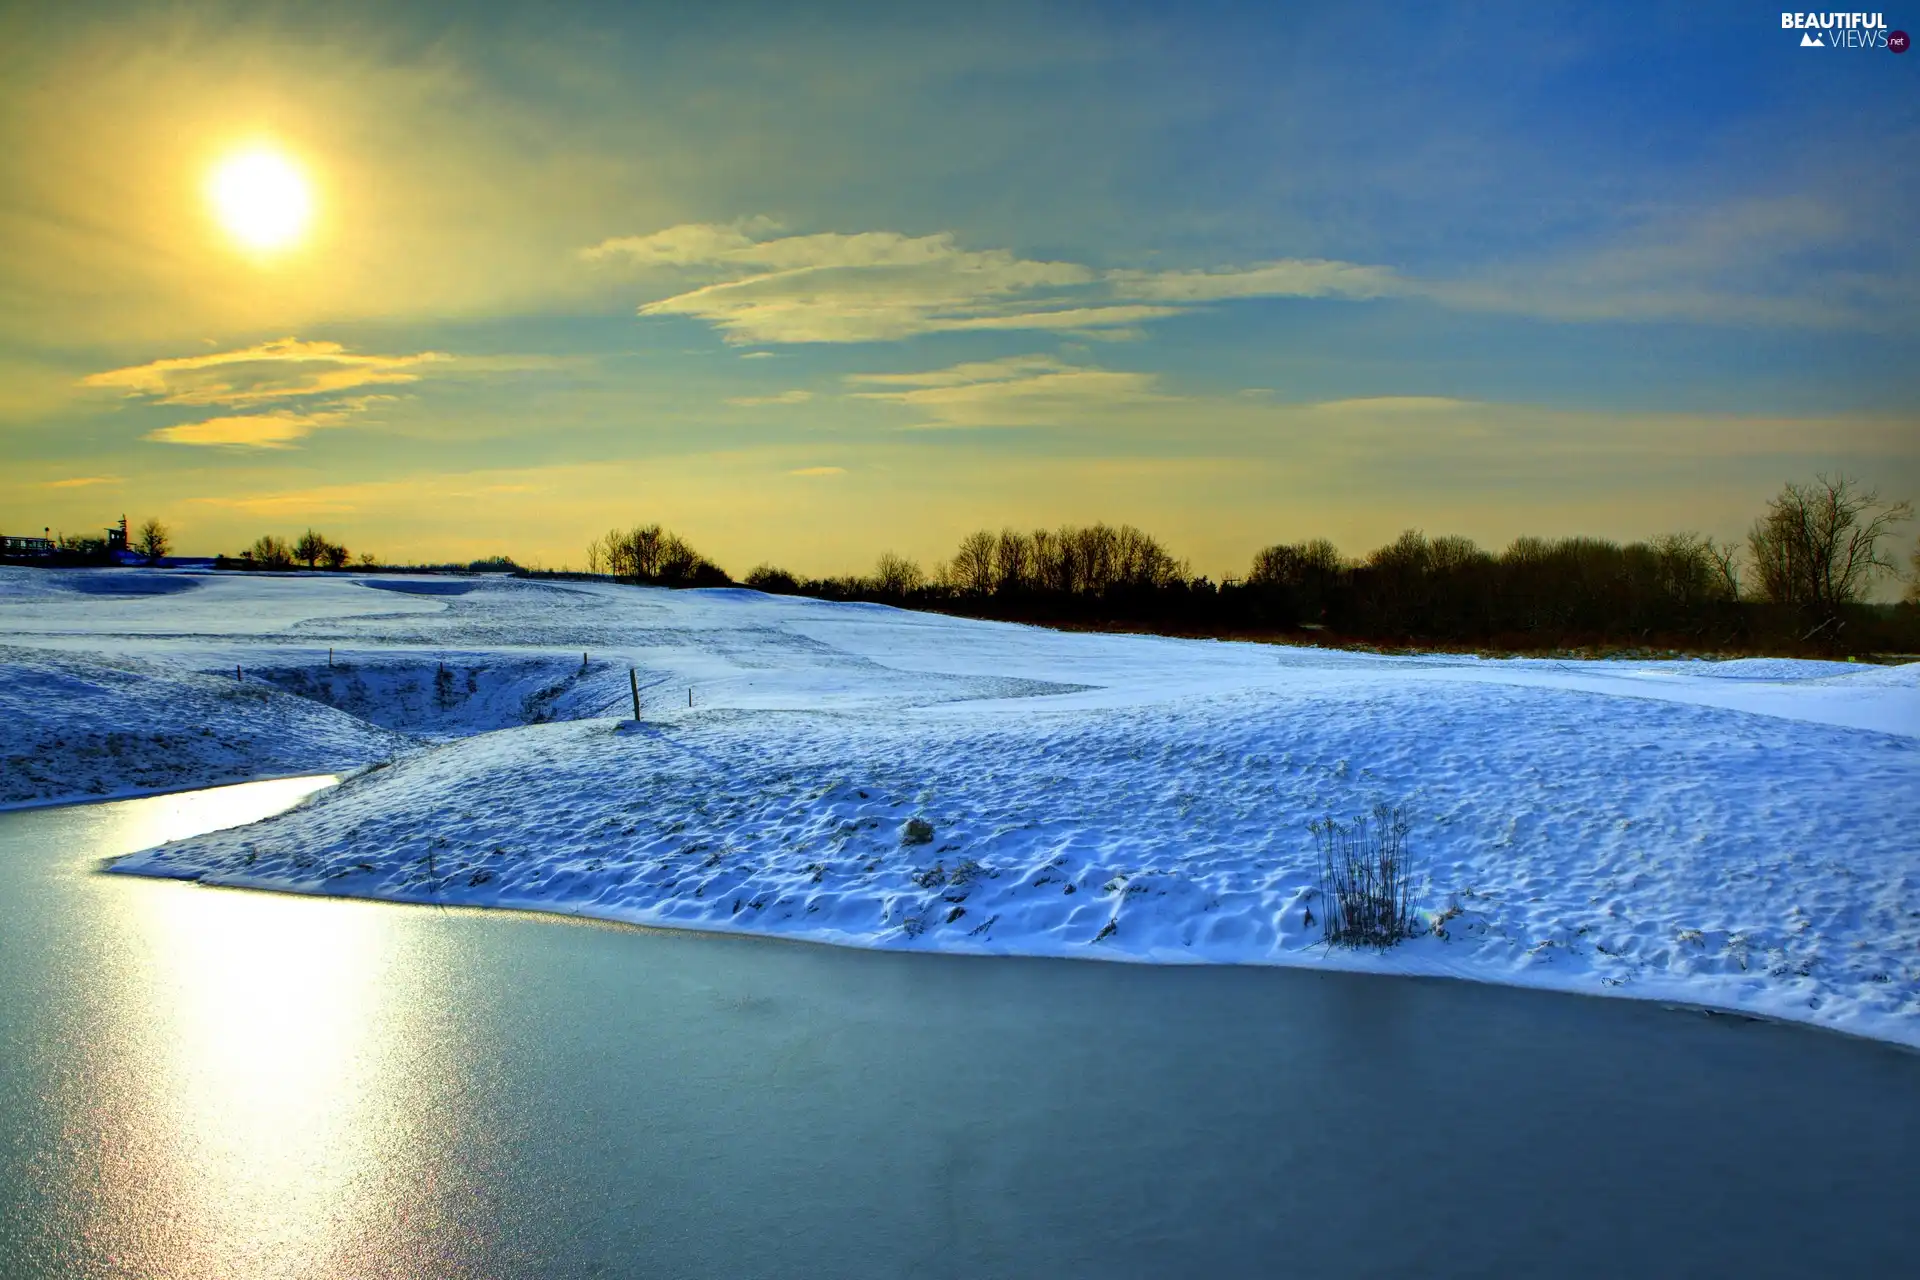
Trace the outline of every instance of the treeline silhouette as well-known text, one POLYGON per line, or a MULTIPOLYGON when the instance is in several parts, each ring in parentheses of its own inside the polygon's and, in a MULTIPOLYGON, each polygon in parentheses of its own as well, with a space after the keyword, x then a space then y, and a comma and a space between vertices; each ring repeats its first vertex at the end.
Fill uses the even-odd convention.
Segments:
MULTIPOLYGON (((273 534, 264 534, 234 556, 218 554, 213 561, 216 569, 284 572, 299 569, 381 574, 428 573, 524 572, 520 565, 504 554, 469 561, 420 564, 388 564, 371 552, 361 552, 357 558, 342 544, 333 541, 322 533, 310 528, 291 542, 273 534)), ((150 555, 150 563, 159 560, 169 542, 165 528, 150 520, 149 525, 157 527, 161 549, 150 555)), ((134 549, 146 553, 150 551, 149 530, 144 527, 134 549)))
POLYGON ((697 553, 683 539, 655 523, 624 531, 613 529, 588 545, 588 572, 638 584, 677 587, 728 586, 733 580, 718 566, 697 553))
MULTIPOLYGON (((963 538, 950 559, 928 572, 911 559, 885 551, 870 574, 808 579, 767 563, 747 574, 744 585, 768 592, 886 603, 964 615, 1062 626, 1250 638, 1291 638, 1382 647, 1450 647, 1513 652, 1659 650, 1730 652, 1920 653, 1920 606, 1870 604, 1863 599, 1876 575, 1898 572, 1883 546, 1912 505, 1885 502, 1850 479, 1822 477, 1809 484, 1788 484, 1755 522, 1743 547, 1684 532, 1626 544, 1591 537, 1519 538, 1497 553, 1455 536, 1430 537, 1415 529, 1359 558, 1349 558, 1324 539, 1270 546, 1257 553, 1246 577, 1213 582, 1140 528, 1100 523, 1047 530, 979 530, 963 538)), ((589 550, 589 571, 624 581, 675 586, 727 585, 727 575, 675 534, 651 524, 597 539, 589 550)))

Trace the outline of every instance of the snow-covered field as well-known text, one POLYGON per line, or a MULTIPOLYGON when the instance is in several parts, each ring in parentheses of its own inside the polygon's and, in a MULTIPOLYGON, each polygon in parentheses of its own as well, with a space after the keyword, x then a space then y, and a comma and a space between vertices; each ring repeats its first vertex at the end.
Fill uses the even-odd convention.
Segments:
POLYGON ((1732 1007, 1920 1046, 1920 668, 1781 661, 1623 663, 1415 658, 1044 630, 723 590, 667 593, 576 582, 0 570, 0 802, 374 765, 280 817, 130 856, 115 870, 304 892, 546 910, 654 925, 747 931, 866 946, 1181 962, 1252 962, 1432 974, 1732 1007), (1380 955, 1319 946, 1312 819, 1356 815, 1379 799, 1408 806, 1431 933, 1380 955), (643 721, 629 724, 628 667, 642 682, 643 721))

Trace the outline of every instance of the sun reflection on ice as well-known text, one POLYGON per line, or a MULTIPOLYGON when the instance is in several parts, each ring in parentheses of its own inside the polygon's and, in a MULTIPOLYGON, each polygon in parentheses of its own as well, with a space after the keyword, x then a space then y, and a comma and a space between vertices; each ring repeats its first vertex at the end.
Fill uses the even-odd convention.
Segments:
MULTIPOLYGON (((386 1077, 387 1055, 375 1035, 392 957, 377 913, 334 909, 322 903, 234 903, 226 893, 171 893, 136 921, 152 956, 153 1006, 164 1041, 166 1102, 175 1110, 180 1176, 199 1185, 193 1202, 224 1210, 208 1242, 225 1242, 264 1259, 334 1253, 359 1231, 339 1218, 380 1175, 381 1099, 395 1083, 386 1077)), ((236 1273, 230 1256, 213 1269, 219 1274, 236 1273)))
MULTIPOLYGON (((143 1223, 94 1222, 89 1231, 125 1242, 122 1258, 142 1274, 221 1277, 342 1275, 379 1274, 437 1274, 436 1261, 418 1254, 449 1235, 443 1213, 449 1186, 434 1186, 445 1140, 434 1064, 445 1047, 444 1030, 420 1015, 430 957, 419 955, 418 933, 396 928, 392 907, 145 882, 114 894, 123 928, 108 944, 117 958, 102 974, 123 976, 121 1041, 134 1052, 104 1066, 120 1077, 104 1116, 96 1204, 137 1201, 151 1207, 143 1223)), ((252 787, 159 800, 101 833, 111 848, 130 850, 193 831, 248 821, 286 806, 313 786, 305 779, 264 795, 252 787)))

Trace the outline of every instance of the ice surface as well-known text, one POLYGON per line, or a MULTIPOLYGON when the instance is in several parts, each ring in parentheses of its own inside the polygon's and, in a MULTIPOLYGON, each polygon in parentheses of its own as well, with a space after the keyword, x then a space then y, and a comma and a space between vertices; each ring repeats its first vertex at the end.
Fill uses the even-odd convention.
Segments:
POLYGON ((277 709, 260 773, 390 758, 279 818, 137 854, 116 870, 296 891, 545 910, 650 924, 737 930, 866 946, 1177 962, 1253 962, 1436 974, 1711 1005, 1800 1019, 1920 1046, 1920 668, 1792 662, 1587 662, 1417 657, 1054 631, 731 591, 676 592, 499 579, 423 582, 433 595, 390 579, 208 575, 172 593, 65 588, 55 575, 0 571, 8 782, 19 737, 11 713, 31 702, 39 734, 68 723, 119 729, 104 673, 136 659, 146 681, 192 691, 187 717, 224 733, 258 713, 212 689, 239 661, 277 709), (1424 877, 1419 902, 1437 930, 1382 955, 1319 946, 1311 820, 1360 812, 1378 799, 1407 805, 1424 877), (627 728, 629 665, 643 683, 643 722, 627 728))

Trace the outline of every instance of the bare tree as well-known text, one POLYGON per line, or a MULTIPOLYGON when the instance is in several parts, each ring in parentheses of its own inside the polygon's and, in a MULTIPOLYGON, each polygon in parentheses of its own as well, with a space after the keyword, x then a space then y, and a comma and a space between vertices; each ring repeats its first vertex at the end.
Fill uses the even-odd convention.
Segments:
POLYGON ((1916 539, 1915 546, 1909 557, 1910 572, 1908 589, 1905 594, 1905 601, 1910 604, 1920 605, 1920 539, 1916 539))
POLYGON ((309 527, 296 542, 292 551, 293 558, 311 568, 316 567, 325 556, 329 545, 324 536, 309 527))
POLYGON ((324 559, 328 568, 337 571, 345 568, 350 559, 350 553, 344 545, 328 543, 324 553, 324 559))
POLYGON ((745 585, 759 591, 776 594, 791 594, 798 591, 799 584, 794 575, 787 571, 771 564, 763 563, 748 573, 745 579, 745 585))
POLYGON ((1252 586, 1299 587, 1310 582, 1329 579, 1337 575, 1342 567, 1342 560, 1336 546, 1326 539, 1315 540, 1291 545, 1277 545, 1265 548, 1256 554, 1248 580, 1252 586))
POLYGON ((135 539, 133 549, 146 558, 148 564, 153 565, 168 554, 171 547, 170 535, 166 526, 156 519, 149 517, 142 525, 135 539))
POLYGON ((1004 528, 996 540, 994 555, 994 589, 998 592, 1018 592, 1032 585, 1034 574, 1033 547, 1027 536, 1010 528, 1004 528))
POLYGON ((1721 543, 1709 537, 1704 543, 1704 553, 1708 559, 1717 581, 1718 590, 1725 600, 1739 600, 1741 588, 1739 570, 1740 547, 1734 542, 1721 543))
POLYGON ((989 530, 981 529, 964 537, 949 566, 949 576, 953 586, 962 593, 972 595, 985 595, 993 590, 995 583, 996 538, 989 530))
POLYGON ((925 583, 925 575, 917 562, 887 550, 878 557, 873 581, 877 590, 886 595, 903 597, 919 589, 925 583))
POLYGON ((293 553, 286 543, 272 534, 263 535, 241 554, 241 558, 253 566, 272 569, 290 568, 293 563, 293 553))
POLYGON ((1897 524, 1912 517, 1911 502, 1883 502, 1876 491, 1861 491, 1851 478, 1821 475, 1809 484, 1787 483, 1748 533, 1748 544, 1763 599, 1791 607, 1819 620, 1817 630, 1834 622, 1843 606, 1857 602, 1878 573, 1897 572, 1892 560, 1879 546, 1897 524))

